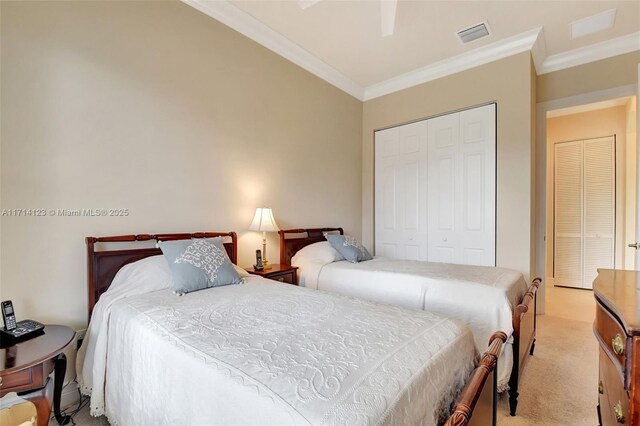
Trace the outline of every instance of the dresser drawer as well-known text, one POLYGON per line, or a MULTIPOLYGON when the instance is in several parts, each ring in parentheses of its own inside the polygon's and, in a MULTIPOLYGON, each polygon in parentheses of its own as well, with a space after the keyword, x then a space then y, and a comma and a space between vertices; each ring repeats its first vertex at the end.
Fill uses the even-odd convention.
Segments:
POLYGON ((594 331, 601 347, 605 351, 610 355, 611 359, 615 360, 615 368, 618 370, 621 380, 624 384, 624 388, 628 389, 627 355, 630 345, 630 341, 625 331, 617 320, 598 302, 596 305, 596 314, 594 326, 594 331))
POLYGON ((601 347, 599 350, 599 403, 602 426, 626 425, 630 425, 629 398, 628 394, 625 390, 618 371, 613 361, 605 350, 601 347))

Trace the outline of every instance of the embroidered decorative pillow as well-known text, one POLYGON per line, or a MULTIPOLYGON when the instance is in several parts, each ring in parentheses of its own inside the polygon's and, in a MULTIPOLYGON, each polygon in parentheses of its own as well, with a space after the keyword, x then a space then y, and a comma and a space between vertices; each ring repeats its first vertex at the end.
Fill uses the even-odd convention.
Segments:
POLYGON ((233 284, 240 284, 244 281, 238 274, 228 257, 221 238, 213 238, 209 239, 197 239, 160 242, 158 245, 162 251, 172 271, 174 293, 179 295, 211 287, 215 287, 233 284))
POLYGON ((334 249, 338 251, 346 260, 352 263, 357 263, 363 261, 371 260, 372 257, 365 247, 358 242, 355 238, 350 236, 334 235, 324 234, 325 237, 334 249))

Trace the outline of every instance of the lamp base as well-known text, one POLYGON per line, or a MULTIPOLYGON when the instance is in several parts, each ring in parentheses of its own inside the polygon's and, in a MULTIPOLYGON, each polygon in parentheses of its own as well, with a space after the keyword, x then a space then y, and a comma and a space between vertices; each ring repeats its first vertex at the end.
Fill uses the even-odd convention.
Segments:
POLYGON ((264 260, 263 258, 263 268, 264 270, 268 270, 272 269, 272 267, 265 258, 264 260))

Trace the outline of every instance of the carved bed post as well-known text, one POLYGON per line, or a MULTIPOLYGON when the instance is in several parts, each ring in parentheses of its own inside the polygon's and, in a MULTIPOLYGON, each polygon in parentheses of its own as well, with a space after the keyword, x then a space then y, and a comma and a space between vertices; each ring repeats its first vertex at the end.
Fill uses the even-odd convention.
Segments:
MULTIPOLYGON (((482 356, 477 366, 472 373, 456 402, 451 415, 446 421, 445 426, 465 426, 469 424, 475 406, 479 399, 484 386, 491 373, 495 370, 502 346, 506 342, 507 338, 506 333, 500 331, 493 334, 490 339, 489 349, 482 356)), ((494 403, 494 420, 496 415, 494 403)))

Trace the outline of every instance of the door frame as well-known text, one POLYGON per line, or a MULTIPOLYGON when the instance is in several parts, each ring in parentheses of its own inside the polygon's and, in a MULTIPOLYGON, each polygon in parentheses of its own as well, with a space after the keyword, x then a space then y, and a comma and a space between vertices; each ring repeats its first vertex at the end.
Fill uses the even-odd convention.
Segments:
MULTIPOLYGON (((535 181, 536 204, 535 209, 535 263, 534 276, 544 277, 538 292, 540 296, 537 298, 536 311, 539 315, 545 313, 546 284, 547 280, 546 269, 546 215, 547 143, 547 112, 558 109, 614 99, 622 97, 638 95, 638 84, 626 85, 538 103, 536 107, 536 114, 535 181)), ((640 98, 636 101, 640 103, 640 98)))

